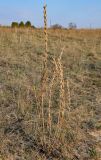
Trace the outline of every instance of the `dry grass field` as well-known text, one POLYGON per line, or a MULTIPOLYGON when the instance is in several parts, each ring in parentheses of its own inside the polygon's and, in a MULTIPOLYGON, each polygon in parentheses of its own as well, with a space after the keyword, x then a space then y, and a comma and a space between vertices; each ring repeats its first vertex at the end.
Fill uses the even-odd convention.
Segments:
POLYGON ((47 70, 45 73, 43 65, 45 48, 44 41, 44 35, 43 30, 35 29, 36 30, 26 29, 20 29, 0 28, 0 160, 101 160, 101 30, 48 30, 48 45, 47 70))

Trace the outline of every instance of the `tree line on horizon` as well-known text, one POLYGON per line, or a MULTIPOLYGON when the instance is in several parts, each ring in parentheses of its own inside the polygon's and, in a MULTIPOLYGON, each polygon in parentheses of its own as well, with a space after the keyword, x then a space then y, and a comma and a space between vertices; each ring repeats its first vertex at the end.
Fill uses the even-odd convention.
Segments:
POLYGON ((16 22, 12 22, 11 27, 14 28, 18 28, 18 27, 22 28, 26 27, 31 28, 31 27, 35 28, 35 26, 32 26, 31 22, 29 21, 28 20, 25 24, 22 20, 20 23, 16 22))
MULTIPOLYGON (((59 24, 54 24, 53 26, 52 24, 50 28, 55 29, 59 29, 66 28, 59 24)), ((77 25, 74 23, 71 22, 69 23, 67 28, 70 29, 77 29, 77 25)))
MULTIPOLYGON (((24 27, 27 28, 36 28, 36 27, 32 25, 30 21, 27 21, 25 24, 22 20, 20 23, 16 22, 12 22, 11 25, 12 28, 19 28, 17 27, 24 28, 24 27)), ((56 29, 60 29, 65 28, 61 25, 59 24, 56 24, 52 25, 48 28, 56 29)), ((68 29, 76 29, 77 27, 77 25, 76 24, 71 22, 71 23, 68 24, 68 29)))

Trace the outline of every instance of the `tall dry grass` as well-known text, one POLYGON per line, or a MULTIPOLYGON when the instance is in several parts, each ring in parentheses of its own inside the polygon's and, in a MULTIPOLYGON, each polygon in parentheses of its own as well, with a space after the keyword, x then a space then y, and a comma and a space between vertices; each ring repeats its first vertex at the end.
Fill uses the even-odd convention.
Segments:
MULTIPOLYGON (((38 91, 38 93, 34 90, 37 103, 39 107, 39 109, 37 106, 37 113, 36 117, 38 117, 37 122, 37 126, 36 130, 38 130, 38 134, 40 131, 40 137, 43 147, 47 145, 47 149, 48 147, 51 151, 55 149, 52 144, 54 140, 54 144, 57 146, 56 149, 58 152, 58 149, 63 142, 64 144, 65 139, 65 135, 64 133, 66 129, 67 118, 66 117, 66 106, 69 105, 70 108, 70 104, 67 104, 68 102, 70 103, 70 89, 66 90, 65 89, 67 86, 66 79, 65 81, 64 75, 64 71, 62 61, 62 57, 64 53, 65 49, 65 47, 64 47, 60 50, 60 54, 56 59, 55 56, 52 56, 50 60, 50 56, 48 53, 48 40, 47 21, 47 15, 46 4, 44 7, 44 42, 45 46, 44 51, 43 58, 41 79, 38 91), (54 107, 53 99, 55 90, 58 88, 58 102, 56 110, 54 107), (67 97, 69 98, 66 102, 67 91, 69 96, 67 97), (49 66, 51 63, 51 69, 49 66), (54 122, 54 119, 56 119, 56 122, 54 122), (54 108, 56 111, 54 112, 54 108), (54 113, 54 117, 53 114, 53 112, 54 113)), ((61 154, 63 153, 58 153, 61 154)), ((59 156, 61 155, 56 155, 59 156)))

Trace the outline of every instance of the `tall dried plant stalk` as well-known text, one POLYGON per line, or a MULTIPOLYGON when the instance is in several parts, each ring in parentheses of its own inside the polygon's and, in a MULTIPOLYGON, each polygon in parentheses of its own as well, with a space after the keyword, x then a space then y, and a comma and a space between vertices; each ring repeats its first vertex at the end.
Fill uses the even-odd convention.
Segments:
POLYGON ((47 44, 48 40, 47 33, 47 9, 46 11, 47 5, 46 5, 42 8, 44 8, 44 30, 45 44, 45 49, 43 63, 43 68, 41 82, 41 111, 42 121, 42 125, 44 140, 45 138, 45 133, 44 135, 45 131, 45 125, 44 110, 44 99, 46 91, 47 76, 47 63, 48 49, 47 45, 48 46, 47 44))
POLYGON ((48 119, 49 133, 50 137, 52 133, 52 117, 51 113, 52 101, 52 91, 54 83, 54 82, 56 75, 56 70, 54 70, 53 76, 51 82, 50 81, 49 92, 49 99, 48 112, 48 119))
POLYGON ((47 5, 44 5, 43 9, 44 7, 44 28, 45 42, 45 56, 44 54, 45 60, 44 58, 45 62, 45 66, 47 62, 48 50, 48 40, 47 27, 47 5))
POLYGON ((53 61, 55 66, 55 70, 54 77, 55 75, 54 79, 55 77, 59 83, 59 92, 60 96, 59 97, 59 105, 58 118, 58 122, 56 131, 56 135, 57 137, 60 136, 60 135, 62 132, 62 126, 64 125, 65 119, 65 114, 64 116, 65 112, 66 102, 65 87, 64 73, 62 61, 62 59, 61 61, 62 57, 65 47, 63 47, 59 57, 57 60, 54 58, 53 57, 53 61), (59 134, 57 133, 61 133, 59 134))
POLYGON ((58 65, 59 73, 60 87, 60 93, 59 108, 59 112, 58 121, 58 125, 59 129, 61 129, 63 121, 64 121, 65 106, 65 84, 64 79, 63 68, 62 64, 61 59, 62 56, 64 51, 64 46, 61 52, 60 56, 58 60, 58 65))
POLYGON ((70 88, 70 84, 68 78, 67 80, 67 88, 68 96, 67 94, 68 102, 68 111, 70 111, 71 101, 71 97, 70 88))

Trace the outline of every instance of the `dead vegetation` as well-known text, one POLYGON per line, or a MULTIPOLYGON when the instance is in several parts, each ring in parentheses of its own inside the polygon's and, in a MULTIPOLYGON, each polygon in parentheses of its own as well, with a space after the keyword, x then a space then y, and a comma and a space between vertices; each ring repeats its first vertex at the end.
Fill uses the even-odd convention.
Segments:
POLYGON ((1 160, 42 160, 58 159, 61 160, 99 160, 101 156, 100 154, 101 140, 100 134, 101 126, 101 53, 101 31, 99 30, 58 30, 48 30, 48 44, 47 67, 47 71, 43 74, 44 46, 44 34, 42 30, 20 29, 12 29, 0 28, 0 143, 0 156, 1 160))

